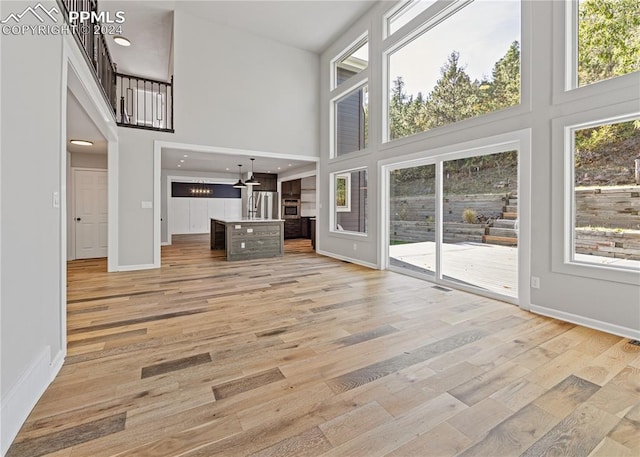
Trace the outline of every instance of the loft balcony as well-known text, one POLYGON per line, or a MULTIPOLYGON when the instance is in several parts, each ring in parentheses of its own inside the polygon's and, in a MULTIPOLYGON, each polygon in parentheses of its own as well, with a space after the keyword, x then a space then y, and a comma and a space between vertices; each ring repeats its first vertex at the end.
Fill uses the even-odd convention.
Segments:
POLYGON ((104 34, 100 32, 101 27, 75 27, 70 18, 70 12, 98 12, 98 0, 58 0, 58 4, 87 63, 92 70, 96 82, 116 121, 119 126, 173 133, 173 76, 170 82, 151 79, 117 72, 117 66, 113 61, 104 34))
POLYGON ((173 133, 173 77, 171 82, 165 82, 126 74, 116 73, 116 96, 119 101, 116 112, 116 122, 120 126, 173 133))

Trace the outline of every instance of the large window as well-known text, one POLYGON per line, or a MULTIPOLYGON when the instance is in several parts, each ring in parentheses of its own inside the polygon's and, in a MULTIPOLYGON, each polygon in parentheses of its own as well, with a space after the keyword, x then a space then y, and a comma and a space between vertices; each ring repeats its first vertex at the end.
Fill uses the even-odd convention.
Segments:
POLYGON ((460 2, 461 7, 452 15, 443 21, 431 20, 437 24, 432 26, 428 20, 425 28, 415 37, 409 37, 404 45, 388 54, 388 139, 392 140, 519 104, 520 96, 520 2, 516 0, 506 1, 491 1, 477 0, 470 3, 460 2))
POLYGON ((350 232, 362 234, 367 234, 367 171, 363 169, 332 173, 332 179, 334 191, 333 200, 333 204, 334 224, 332 230, 340 232, 350 232))
POLYGON ((579 0, 577 15, 577 85, 582 86, 630 73, 640 70, 640 2, 636 0, 579 0))
POLYGON ((640 144, 640 118, 617 122, 569 129, 572 146, 573 178, 573 204, 572 249, 573 261, 598 265, 636 270, 640 270, 640 180, 640 160, 638 156, 638 148, 640 144))
POLYGON ((365 85, 350 92, 335 102, 335 151, 334 156, 340 156, 352 152, 364 149, 368 146, 368 86, 365 85))

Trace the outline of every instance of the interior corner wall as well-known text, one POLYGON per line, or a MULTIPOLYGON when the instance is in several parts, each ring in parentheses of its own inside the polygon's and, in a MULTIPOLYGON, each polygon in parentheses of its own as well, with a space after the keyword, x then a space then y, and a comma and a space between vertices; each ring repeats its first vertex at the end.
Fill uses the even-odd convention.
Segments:
POLYGON ((289 46, 220 24, 207 21, 180 10, 180 5, 177 1, 174 17, 175 131, 175 141, 220 147, 307 156, 318 156, 319 134, 319 55, 289 46))
MULTIPOLYGON (((30 411, 55 375, 64 354, 62 327, 61 285, 67 274, 61 270, 62 258, 61 210, 64 200, 61 167, 67 160, 62 145, 63 98, 67 94, 62 89, 62 37, 54 35, 5 35, 1 38, 0 65, 2 73, 0 92, 1 103, 1 198, 2 216, 1 247, 1 269, 0 371, 1 447, 4 454, 30 411), (61 207, 54 207, 51 200, 55 191, 60 195, 61 207), (24 186, 25 182, 38 184, 24 186)), ((0 6, 0 17, 5 17, 11 12, 18 13, 24 9, 25 2, 3 2, 0 6)), ((57 2, 44 0, 44 8, 55 7, 57 2)))

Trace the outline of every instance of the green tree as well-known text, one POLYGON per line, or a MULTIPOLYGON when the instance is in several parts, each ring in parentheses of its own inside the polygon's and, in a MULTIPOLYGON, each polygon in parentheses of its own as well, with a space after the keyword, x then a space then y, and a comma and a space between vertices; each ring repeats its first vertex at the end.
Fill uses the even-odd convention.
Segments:
POLYGON ((446 63, 441 69, 441 76, 427 98, 426 103, 427 122, 429 128, 433 128, 473 117, 478 114, 477 107, 479 98, 477 85, 472 83, 470 78, 459 63, 459 54, 456 50, 449 55, 446 63))
POLYGON ((392 83, 390 103, 389 104, 389 117, 390 139, 401 138, 411 134, 413 129, 408 120, 408 112, 409 106, 412 102, 412 98, 406 94, 405 84, 402 77, 397 77, 392 83))
POLYGON ((580 0, 579 5, 578 38, 578 79, 580 86, 640 70, 640 0, 580 0))
POLYGON ((504 56, 495 63, 492 72, 492 77, 493 81, 489 84, 487 105, 482 108, 482 112, 489 112, 520 104, 520 46, 518 41, 514 41, 509 48, 504 56))
MULTIPOLYGON (((640 0, 581 0, 579 4, 578 21, 578 81, 581 86, 640 70, 640 0)), ((595 160, 617 145, 633 136, 640 136, 640 120, 632 123, 621 123, 577 131, 575 142, 576 151, 575 158, 577 168, 590 160, 595 160)))

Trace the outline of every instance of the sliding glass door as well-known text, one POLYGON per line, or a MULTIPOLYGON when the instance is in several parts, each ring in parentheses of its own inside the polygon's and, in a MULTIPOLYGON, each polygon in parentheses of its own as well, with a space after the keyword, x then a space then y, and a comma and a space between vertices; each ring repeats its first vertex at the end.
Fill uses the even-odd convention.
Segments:
POLYGON ((502 297, 510 301, 518 301, 518 150, 506 150, 501 152, 492 151, 471 155, 456 154, 427 159, 433 162, 395 168, 389 166, 388 185, 389 191, 388 214, 388 267, 393 270, 419 276, 440 283, 483 292, 488 295, 502 297))
POLYGON ((435 237, 436 193, 435 164, 393 170, 390 174, 390 193, 389 206, 390 210, 389 233, 389 261, 390 265, 405 271, 423 274, 434 277, 436 269, 435 237))

